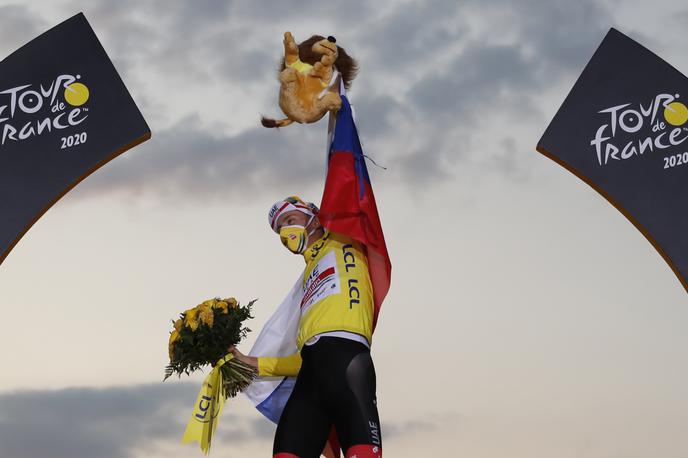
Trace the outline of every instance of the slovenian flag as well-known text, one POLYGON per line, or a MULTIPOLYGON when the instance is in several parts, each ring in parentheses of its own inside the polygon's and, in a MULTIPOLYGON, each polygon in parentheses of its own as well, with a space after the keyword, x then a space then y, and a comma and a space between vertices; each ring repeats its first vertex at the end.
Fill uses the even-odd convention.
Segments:
MULTIPOLYGON (((342 106, 334 120, 331 114, 328 142, 328 171, 320 209, 318 216, 320 221, 328 230, 346 235, 360 242, 366 247, 370 274, 374 295, 374 313, 373 330, 376 324, 381 304, 390 287, 391 266, 363 153, 353 118, 352 108, 344 92, 343 84, 339 84, 342 106)), ((296 341, 300 316, 300 304, 303 297, 303 272, 290 292, 264 326, 249 354, 253 356, 287 356, 297 352, 296 341)), ((276 424, 293 389, 295 377, 258 377, 244 392, 260 412, 276 424)), ((339 445, 334 426, 323 454, 329 458, 339 457, 339 445)))
POLYGON ((391 273, 391 265, 364 156, 353 117, 352 109, 346 95, 341 93, 342 105, 337 115, 332 142, 329 149, 328 172, 318 218, 329 231, 346 235, 360 242, 366 247, 370 274, 374 296, 374 312, 373 329, 375 328, 381 305, 390 287, 391 273))

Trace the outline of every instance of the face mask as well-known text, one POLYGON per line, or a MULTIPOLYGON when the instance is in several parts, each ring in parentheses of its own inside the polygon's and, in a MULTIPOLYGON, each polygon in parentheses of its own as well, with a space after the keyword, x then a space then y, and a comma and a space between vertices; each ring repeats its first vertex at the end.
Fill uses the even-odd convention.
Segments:
POLYGON ((285 226, 280 229, 280 238, 283 245, 292 252, 296 254, 302 254, 307 245, 308 237, 304 226, 299 226, 296 225, 292 226, 285 226))
POLYGON ((302 254, 305 250, 308 243, 309 235, 315 231, 307 232, 306 229, 313 219, 312 215, 306 226, 295 225, 289 226, 284 226, 281 228, 279 233, 282 244, 294 254, 302 254))

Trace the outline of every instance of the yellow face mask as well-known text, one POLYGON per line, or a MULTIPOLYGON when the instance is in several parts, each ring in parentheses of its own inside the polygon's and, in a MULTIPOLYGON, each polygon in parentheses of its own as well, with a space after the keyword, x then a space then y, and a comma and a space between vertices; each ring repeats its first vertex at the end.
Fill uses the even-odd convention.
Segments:
POLYGON ((281 228, 279 233, 282 244, 288 249, 295 254, 302 254, 307 245, 308 235, 304 226, 293 225, 295 226, 285 226, 281 228))
POLYGON ((294 254, 302 254, 305 250, 308 244, 309 235, 316 230, 314 228, 310 233, 305 229, 312 223, 314 216, 312 214, 305 226, 297 225, 284 226, 280 228, 279 234, 282 244, 294 254))

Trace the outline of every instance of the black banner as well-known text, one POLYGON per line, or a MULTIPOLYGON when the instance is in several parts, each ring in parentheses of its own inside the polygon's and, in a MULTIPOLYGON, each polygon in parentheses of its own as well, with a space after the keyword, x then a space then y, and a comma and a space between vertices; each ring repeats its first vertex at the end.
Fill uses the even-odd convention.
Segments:
POLYGON ((0 62, 0 264, 26 232, 55 202, 90 174, 123 152, 150 138, 150 130, 84 15, 78 14, 33 40, 0 62))
MULTIPOLYGON (((617 30, 611 29, 587 65, 539 142, 537 150, 561 165, 589 184, 619 210, 642 232, 669 264, 687 291, 688 257, 688 122, 688 79, 664 60, 617 30)), ((582 219, 581 224, 595 224, 582 219)))

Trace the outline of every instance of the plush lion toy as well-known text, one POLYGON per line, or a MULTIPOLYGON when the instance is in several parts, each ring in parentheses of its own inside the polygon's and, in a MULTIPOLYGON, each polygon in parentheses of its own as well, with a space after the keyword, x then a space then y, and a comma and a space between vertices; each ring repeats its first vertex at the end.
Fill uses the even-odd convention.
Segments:
POLYGON ((341 76, 344 86, 348 89, 358 69, 356 61, 346 53, 344 49, 336 45, 336 39, 331 36, 326 38, 316 35, 297 45, 291 33, 287 31, 284 35, 284 57, 281 62, 279 77, 280 84, 279 105, 287 118, 278 120, 262 117, 262 125, 266 127, 285 127, 293 122, 304 123, 312 123, 318 121, 329 111, 337 111, 341 106, 338 83, 337 73, 341 76))

